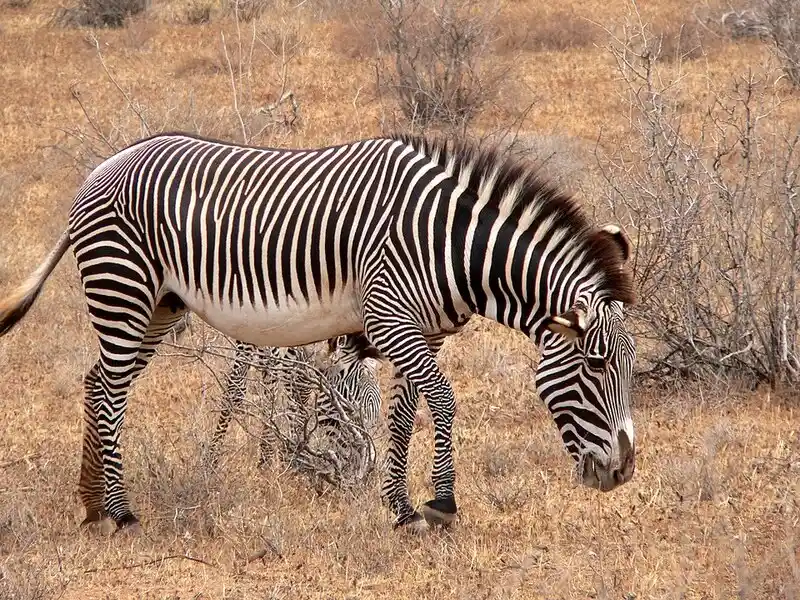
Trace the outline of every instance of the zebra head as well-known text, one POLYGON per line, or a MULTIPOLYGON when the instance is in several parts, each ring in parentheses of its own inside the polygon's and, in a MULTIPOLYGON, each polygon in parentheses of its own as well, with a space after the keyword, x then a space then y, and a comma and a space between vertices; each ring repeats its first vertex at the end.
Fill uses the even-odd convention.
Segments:
MULTIPOLYGON (((634 338, 626 330, 623 303, 603 295, 579 299, 569 312, 547 319, 540 343, 541 356, 536 375, 536 385, 540 396, 551 412, 567 450, 575 460, 578 477, 584 485, 604 491, 609 491, 631 479, 635 466, 635 442, 630 397, 630 389, 635 358, 634 338)), ((620 245, 623 260, 627 260, 630 250, 627 241, 615 225, 603 229, 620 245)))
POLYGON ((364 364, 373 373, 382 357, 380 353, 369 341, 363 333, 354 334, 342 335, 330 339, 327 341, 330 360, 333 365, 340 365, 342 369, 346 369, 358 363, 364 364))
POLYGON ((335 383, 339 392, 351 402, 360 411, 361 423, 368 431, 378 423, 381 407, 381 394, 377 376, 377 367, 382 358, 381 354, 369 341, 363 333, 338 336, 327 341, 331 365, 326 371, 326 375, 330 381, 335 383))

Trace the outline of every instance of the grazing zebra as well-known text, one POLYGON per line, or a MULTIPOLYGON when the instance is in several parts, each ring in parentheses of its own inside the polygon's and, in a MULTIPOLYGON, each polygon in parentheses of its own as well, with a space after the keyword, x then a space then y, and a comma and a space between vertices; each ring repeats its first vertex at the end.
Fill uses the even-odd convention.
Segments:
POLYGON ((79 492, 90 522, 110 515, 120 528, 138 524, 125 489, 119 443, 129 388, 166 334, 188 309, 228 336, 259 346, 294 346, 361 331, 395 368, 389 405, 386 473, 381 492, 400 525, 420 532, 429 524, 448 524, 457 516, 451 434, 455 412, 454 392, 434 359, 446 337, 459 331, 474 313, 490 318, 527 334, 542 350, 534 379, 585 485, 607 491, 629 480, 634 472, 634 431, 629 398, 635 343, 624 327, 623 303, 634 302, 632 279, 625 268, 630 246, 618 226, 592 227, 576 202, 524 165, 472 144, 404 135, 358 141, 320 149, 288 150, 243 146, 181 134, 163 134, 139 141, 100 164, 78 190, 64 234, 38 269, 0 305, 0 335, 8 331, 26 313, 67 248, 73 247, 87 300, 90 319, 99 338, 100 358, 86 376, 85 429, 79 492), (417 512, 411 504, 407 483, 407 457, 419 392, 425 395, 434 425, 433 479, 435 496, 417 512))
MULTIPOLYGON (((269 347, 261 348, 242 342, 237 342, 234 360, 227 375, 219 419, 210 444, 210 457, 212 465, 216 464, 221 443, 226 433, 234 411, 240 408, 245 398, 248 370, 254 365, 261 371, 265 387, 270 390, 283 389, 289 397, 290 409, 310 404, 312 398, 321 394, 316 403, 317 425, 329 435, 338 427, 339 417, 329 393, 321 388, 318 381, 303 366, 310 364, 310 354, 302 347, 280 348, 269 347)), ((321 372, 332 388, 360 412, 359 423, 369 431, 377 424, 380 413, 381 397, 375 371, 380 356, 363 334, 351 334, 327 340, 332 363, 323 368, 321 372)), ((265 424, 260 440, 260 464, 265 463, 271 453, 269 427, 265 424)))
MULTIPOLYGON (((378 351, 363 334, 353 334, 329 339, 328 344, 332 364, 325 369, 324 373, 335 389, 358 409, 360 420, 365 429, 371 430, 379 423, 381 406, 381 395, 376 369, 382 357, 378 351)), ((334 429, 338 427, 335 411, 328 407, 323 406, 321 424, 334 429)))

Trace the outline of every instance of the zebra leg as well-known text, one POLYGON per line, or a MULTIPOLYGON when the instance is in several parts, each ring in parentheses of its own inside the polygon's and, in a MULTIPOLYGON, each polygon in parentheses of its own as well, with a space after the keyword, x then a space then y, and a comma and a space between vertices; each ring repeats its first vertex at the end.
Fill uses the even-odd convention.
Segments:
POLYGON ((97 424, 97 414, 95 410, 96 396, 100 392, 96 389, 100 367, 99 360, 92 367, 84 380, 85 393, 84 410, 84 430, 81 469, 79 484, 79 494, 86 511, 86 516, 81 527, 103 520, 107 515, 104 507, 104 484, 102 458, 100 450, 100 442, 97 424))
MULTIPOLYGON (((105 505, 107 479, 104 475, 105 465, 103 450, 103 430, 99 416, 109 411, 104 411, 107 392, 100 378, 102 367, 102 358, 92 368, 85 378, 86 399, 85 404, 83 453, 79 486, 79 493, 86 510, 86 517, 81 525, 86 525, 101 520, 108 515, 105 505)), ((154 354, 158 345, 185 313, 186 309, 176 296, 167 294, 156 308, 137 352, 130 374, 129 384, 140 374, 154 354)), ((118 526, 133 525, 138 521, 131 513, 127 521, 123 512, 123 519, 116 518, 118 526)), ((124 405, 121 413, 117 427, 121 427, 121 421, 124 417, 124 405)), ((120 486, 122 485, 120 468, 120 486)))
POLYGON ((261 371, 262 386, 259 397, 259 410, 262 423, 262 429, 259 440, 259 457, 257 465, 262 468, 270 464, 276 456, 278 445, 280 441, 275 429, 274 419, 277 398, 276 389, 279 379, 275 371, 277 366, 271 356, 272 348, 259 348, 257 351, 258 359, 255 366, 261 371))
POLYGON ((422 516, 414 510, 409 497, 407 482, 407 467, 408 453, 418 401, 418 390, 399 370, 395 369, 391 386, 388 410, 388 420, 389 442, 386 458, 386 471, 381 491, 381 495, 396 517, 394 528, 408 526, 414 531, 423 531, 425 522, 422 516))
POLYGON ((429 524, 448 524, 454 521, 457 511, 454 492, 455 474, 452 457, 451 433, 455 412, 454 395, 451 386, 436 364, 435 355, 449 332, 427 339, 416 326, 398 324, 396 319, 369 318, 365 319, 366 331, 372 342, 394 365, 396 372, 389 408, 388 423, 390 435, 387 456, 387 472, 381 493, 397 517, 395 527, 411 523, 417 530, 422 517, 411 508, 407 485, 407 458, 419 394, 424 394, 433 417, 435 432, 435 452, 433 470, 435 497, 423 505, 423 516, 429 524))
POLYGON ((232 418, 233 411, 239 408, 244 400, 246 388, 246 378, 256 347, 237 340, 233 363, 226 377, 226 382, 220 409, 220 415, 214 433, 210 442, 208 460, 209 464, 212 468, 217 466, 219 458, 219 450, 232 418))
MULTIPOLYGON (((91 403, 91 408, 94 419, 84 433, 84 447, 95 444, 101 460, 105 514, 114 519, 119 528, 138 524, 138 520, 131 511, 123 480, 122 458, 118 448, 127 405, 127 395, 135 369, 136 349, 131 353, 125 352, 130 348, 126 342, 134 343, 134 339, 125 340, 125 345, 109 341, 105 334, 101 339, 101 357, 98 363, 97 374, 91 393, 87 395, 87 403, 91 403)), ((81 495, 87 509, 87 518, 96 517, 96 487, 87 484, 81 495)), ((95 479, 95 475, 83 469, 81 480, 85 485, 95 479)), ((87 461, 83 465, 89 469, 93 462, 87 461)), ((114 334, 122 335, 124 331, 120 329, 114 334)))
MULTIPOLYGON (((138 353, 132 377, 134 381, 147 365, 155 353, 158 346, 175 328, 181 321, 188 311, 178 296, 170 292, 164 295, 154 311, 138 353)), ((180 332, 187 327, 184 325, 180 332)))
MULTIPOLYGON (((455 416, 455 400, 451 385, 439 371, 437 366, 438 380, 428 382, 435 386, 435 390, 426 385, 424 394, 431 413, 434 425, 434 436, 435 450, 432 476, 436 498, 423 504, 422 513, 426 521, 432 525, 449 525, 455 520, 457 509, 454 496, 455 472, 452 454, 452 428, 455 416)), ((445 340, 452 332, 448 332, 435 337, 426 338, 432 357, 437 354, 445 340)))

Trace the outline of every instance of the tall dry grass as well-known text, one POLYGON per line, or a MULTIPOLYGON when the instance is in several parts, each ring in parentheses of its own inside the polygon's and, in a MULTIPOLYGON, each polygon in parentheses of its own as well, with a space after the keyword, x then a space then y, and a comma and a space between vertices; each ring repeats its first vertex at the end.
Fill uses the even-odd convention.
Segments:
MULTIPOLYGON (((800 594, 797 541, 800 458, 796 402, 764 390, 749 392, 729 383, 685 385, 678 390, 638 388, 634 396, 638 458, 633 482, 605 496, 573 485, 570 464, 551 419, 531 385, 536 352, 524 338, 480 319, 442 349, 441 364, 456 389, 458 408, 455 441, 460 517, 456 528, 419 539, 391 532, 390 514, 379 503, 377 481, 358 491, 313 490, 305 480, 278 468, 257 469, 255 439, 233 426, 221 470, 211 473, 198 461, 217 416, 219 392, 213 375, 199 363, 175 356, 158 356, 132 391, 122 445, 134 509, 143 519, 145 533, 136 539, 77 530, 83 515, 76 492, 81 438, 81 379, 97 352, 71 256, 58 268, 24 323, 0 344, 0 598, 447 598, 794 598, 800 594)), ((22 8, 2 8, 0 158, 0 294, 11 288, 38 262, 62 230, 73 192, 87 167, 107 150, 74 158, 103 139, 81 140, 74 136, 100 132, 119 143, 141 134, 142 123, 125 98, 126 94, 154 128, 183 128, 237 140, 273 122, 257 142, 294 146, 320 145, 378 133, 386 110, 373 93, 374 63, 340 47, 343 2, 281 6, 238 25, 227 10, 209 11, 209 20, 187 25, 188 2, 169 0, 119 30, 90 31, 50 27, 55 2, 40 0, 22 8), (301 117, 287 129, 280 102, 282 91, 293 91, 301 117), (96 131, 72 93, 75 84, 96 131), (294 35, 303 51, 289 53, 294 35)), ((590 208, 599 204, 592 192, 591 148, 598 136, 625 133, 627 122, 602 34, 592 34, 598 45, 559 42, 554 48, 521 48, 516 78, 536 101, 522 124, 523 134, 534 136, 536 153, 567 157, 549 162, 578 193, 590 208)), ((713 53, 685 65, 683 109, 696 112, 698 91, 765 58, 761 46, 723 42, 713 53)), ((423 404, 410 458, 410 486, 415 502, 429 498, 432 433, 423 404)), ((474 120, 476 130, 493 131, 514 119, 515 92, 503 84, 498 102, 474 120)), ((628 9, 624 3, 566 2, 562 9, 610 26, 628 9)), ((672 1, 646 7, 645 18, 665 26, 685 19, 686 3, 672 1)), ((503 16, 539 10, 522 1, 501 4, 503 16)))

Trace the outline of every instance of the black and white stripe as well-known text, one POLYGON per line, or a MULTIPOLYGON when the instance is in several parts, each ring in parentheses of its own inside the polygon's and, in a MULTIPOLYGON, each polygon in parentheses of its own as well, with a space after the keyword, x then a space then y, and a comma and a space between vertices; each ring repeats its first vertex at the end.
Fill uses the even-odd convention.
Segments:
POLYGON ((86 431, 80 493, 89 519, 108 513, 121 526, 136 523, 125 493, 118 442, 130 384, 166 333, 189 309, 229 336, 257 346, 295 346, 360 331, 396 368, 389 406, 387 472, 382 492, 401 524, 423 522, 408 500, 406 460, 418 394, 424 393, 433 416, 435 444, 433 475, 436 498, 423 506, 429 522, 449 522, 456 514, 451 438, 455 405, 452 387, 436 365, 435 354, 447 336, 457 332, 473 314, 484 315, 523 332, 543 349, 538 375, 542 397, 552 410, 568 450, 576 457, 585 483, 606 490, 631 478, 635 443, 628 399, 634 343, 625 330, 620 304, 633 301, 631 278, 622 268, 630 250, 618 227, 592 227, 575 202, 524 166, 469 144, 403 136, 365 140, 328 148, 299 150, 256 149, 173 133, 143 140, 102 163, 80 188, 69 216, 68 233, 32 277, 0 305, 0 335, 24 315, 67 246, 74 247, 92 322, 100 340, 100 358, 86 379, 86 431))
MULTIPOLYGON (((270 392, 273 404, 279 394, 286 399, 289 420, 300 420, 307 407, 313 407, 316 414, 316 423, 325 436, 334 437, 341 417, 330 394, 336 394, 355 410, 356 424, 370 433, 380 420, 381 395, 376 372, 378 356, 363 334, 350 334, 329 340, 330 359, 321 368, 319 375, 325 379, 328 385, 322 385, 315 372, 316 366, 308 350, 303 347, 278 348, 272 347, 261 348, 237 341, 235 355, 226 377, 219 418, 209 446, 211 465, 216 465, 220 446, 235 412, 241 409, 246 394, 248 370, 253 366, 262 374, 262 389, 270 392)), ((264 429, 260 438, 260 463, 264 464, 273 453, 272 442, 274 437, 265 417, 264 429)))

